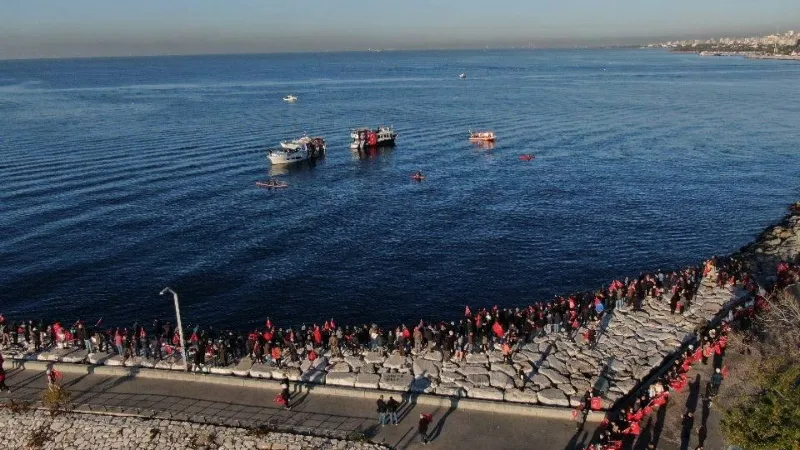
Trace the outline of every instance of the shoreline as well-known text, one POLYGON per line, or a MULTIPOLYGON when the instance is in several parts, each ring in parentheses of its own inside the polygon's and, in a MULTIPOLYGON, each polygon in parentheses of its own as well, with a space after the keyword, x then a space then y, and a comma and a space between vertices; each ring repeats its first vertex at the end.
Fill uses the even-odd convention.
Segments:
MULTIPOLYGON (((335 325, 308 331, 309 340, 304 343, 292 330, 283 331, 268 321, 262 334, 251 333, 241 352, 223 358, 227 364, 206 362, 203 341, 195 333, 189 341, 198 351, 188 353, 197 373, 208 373, 260 380, 286 380, 304 385, 325 385, 372 392, 387 391, 570 408, 581 404, 581 394, 591 389, 602 392, 605 410, 610 408, 655 372, 699 330, 718 318, 720 311, 751 296, 756 288, 736 258, 745 258, 742 263, 764 269, 782 257, 795 257, 800 249, 800 208, 793 204, 791 212, 729 258, 708 261, 702 277, 697 268, 689 268, 663 286, 676 294, 662 293, 651 274, 632 282, 627 297, 618 284, 612 298, 589 294, 563 300, 563 324, 533 316, 517 330, 514 317, 503 317, 513 310, 483 310, 475 314, 468 310, 458 327, 454 324, 424 324, 413 331, 402 329, 392 341, 384 342, 378 329, 364 329, 354 336, 356 343, 336 339, 335 325), (454 336, 464 337, 464 330, 476 330, 480 340, 463 344, 454 336), (643 288, 638 291, 634 287, 641 281, 643 288)), ((110 366, 109 370, 163 369, 163 377, 169 377, 169 371, 183 371, 184 365, 174 346, 170 355, 158 357, 145 348, 137 349, 136 338, 122 345, 114 344, 90 353, 81 340, 67 341, 54 330, 55 340, 37 352, 34 343, 26 341, 3 352, 11 359, 110 366)), ((540 305, 545 312, 550 305, 540 305)), ((220 356, 211 350, 212 358, 220 356)), ((172 347, 168 342, 161 349, 172 347)))

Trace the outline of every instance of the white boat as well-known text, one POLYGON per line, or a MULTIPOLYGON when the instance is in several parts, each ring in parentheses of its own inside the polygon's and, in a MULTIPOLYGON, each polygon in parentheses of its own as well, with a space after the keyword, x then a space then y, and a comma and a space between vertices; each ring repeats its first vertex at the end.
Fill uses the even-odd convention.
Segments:
POLYGON ((324 138, 309 138, 309 141, 302 144, 297 148, 275 148, 267 150, 267 156, 273 165, 282 165, 294 163, 323 156, 326 151, 326 144, 324 138))
POLYGON ((282 99, 285 101, 288 102, 295 102, 297 99, 297 97, 293 95, 288 95, 282 99))
POLYGON ((369 147, 388 146, 394 145, 397 135, 392 126, 382 126, 377 129, 361 128, 355 129, 351 131, 351 137, 352 141, 350 145, 351 149, 361 149, 369 147))
POLYGON ((494 142, 496 138, 494 131, 472 132, 471 130, 470 133, 469 140, 476 142, 494 142))
POLYGON ((303 146, 305 144, 311 142, 312 138, 306 135, 301 136, 303 137, 297 139, 284 141, 280 142, 280 146, 285 149, 296 150, 303 146))
POLYGON ((461 73, 459 76, 460 79, 466 79, 466 75, 465 73, 461 73))

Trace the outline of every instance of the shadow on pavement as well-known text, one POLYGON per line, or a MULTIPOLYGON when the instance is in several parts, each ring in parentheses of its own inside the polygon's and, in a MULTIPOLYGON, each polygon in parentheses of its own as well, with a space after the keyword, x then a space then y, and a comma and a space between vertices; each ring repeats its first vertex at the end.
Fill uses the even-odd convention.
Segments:
POLYGON ((447 419, 457 408, 459 402, 459 398, 454 397, 450 399, 451 403, 449 408, 445 414, 439 419, 434 427, 431 431, 429 435, 429 440, 433 441, 440 435, 444 427, 445 423, 447 419))

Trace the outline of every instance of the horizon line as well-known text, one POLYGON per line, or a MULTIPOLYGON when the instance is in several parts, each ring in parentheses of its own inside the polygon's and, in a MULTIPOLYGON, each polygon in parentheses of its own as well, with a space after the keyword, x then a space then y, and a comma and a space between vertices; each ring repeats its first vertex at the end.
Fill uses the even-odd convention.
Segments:
POLYGON ((329 54, 403 52, 429 52, 444 51, 461 52, 484 51, 547 51, 558 50, 562 51, 581 50, 664 50, 660 48, 649 48, 642 44, 608 44, 606 45, 586 45, 529 47, 525 46, 492 47, 476 48, 452 48, 448 47, 434 48, 378 48, 374 49, 370 48, 357 50, 297 50, 256 52, 248 51, 241 52, 209 53, 200 52, 196 53, 162 53, 118 55, 72 56, 8 57, 0 58, 0 62, 5 61, 29 61, 64 60, 115 59, 156 58, 179 57, 220 56, 255 56, 305 54, 329 54))

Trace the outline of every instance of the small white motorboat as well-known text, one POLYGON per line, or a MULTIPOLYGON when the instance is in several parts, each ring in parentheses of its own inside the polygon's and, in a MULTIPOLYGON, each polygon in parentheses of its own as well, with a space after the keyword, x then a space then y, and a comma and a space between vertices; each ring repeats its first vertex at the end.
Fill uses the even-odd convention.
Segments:
POLYGON ((494 142, 496 138, 494 131, 484 131, 474 132, 470 131, 469 140, 475 142, 494 142))
POLYGON ((465 73, 461 73, 459 76, 460 79, 466 79, 466 75, 465 73))
POLYGON ((309 141, 302 144, 297 148, 287 148, 267 149, 267 156, 273 165, 281 165, 299 162, 309 159, 313 159, 324 156, 326 149, 326 143, 324 138, 318 137, 316 138, 310 138, 309 141))
POLYGON ((291 103, 296 101, 297 99, 297 97, 293 95, 288 95, 282 99, 285 101, 291 103))
POLYGON ((294 150, 299 150, 302 146, 311 142, 312 138, 307 135, 303 135, 303 136, 297 139, 289 140, 280 142, 280 146, 285 149, 294 150))

